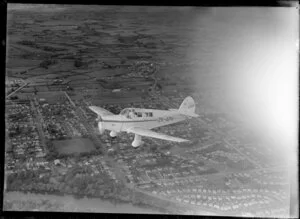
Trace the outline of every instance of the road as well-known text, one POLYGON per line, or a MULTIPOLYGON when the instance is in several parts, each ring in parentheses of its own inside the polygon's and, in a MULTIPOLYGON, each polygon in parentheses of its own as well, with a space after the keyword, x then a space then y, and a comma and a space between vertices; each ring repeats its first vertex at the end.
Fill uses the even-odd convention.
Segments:
POLYGON ((179 206, 177 207, 182 207, 187 211, 195 212, 196 214, 211 215, 215 215, 224 213, 224 212, 211 209, 208 209, 198 205, 193 205, 188 203, 180 202, 178 201, 165 196, 162 196, 148 192, 145 191, 137 188, 135 186, 135 191, 139 192, 151 197, 158 199, 163 200, 167 202, 171 203, 176 206, 172 206, 174 207, 179 206))
POLYGON ((244 153, 237 147, 232 144, 225 139, 224 138, 224 142, 228 145, 236 150, 241 156, 245 158, 257 168, 262 168, 261 165, 254 161, 248 156, 244 153))
POLYGON ((64 91, 64 93, 67 98, 73 106, 74 107, 77 109, 76 105, 75 104, 72 100, 67 93, 67 92, 64 91))
POLYGON ((26 83, 20 87, 16 90, 7 95, 6 98, 7 98, 14 94, 20 90, 22 89, 30 83, 26 83))
MULTIPOLYGON (((98 138, 92 125, 88 122, 87 123, 87 119, 86 115, 81 108, 76 106, 74 102, 72 100, 67 93, 68 92, 64 92, 65 95, 70 102, 73 106, 75 110, 76 115, 79 117, 80 121, 85 127, 90 135, 93 141, 97 144, 97 148, 101 147, 103 144, 99 138, 98 138)), ((103 149, 105 148, 100 148, 103 149)))
POLYGON ((227 176, 231 174, 241 173, 251 173, 259 171, 267 170, 271 171, 273 170, 277 170, 281 168, 286 168, 288 167, 280 166, 273 166, 275 167, 259 168, 255 169, 238 171, 239 172, 233 171, 226 171, 214 173, 208 174, 197 175, 193 175, 181 177, 177 177, 173 179, 164 179, 154 180, 152 179, 148 182, 165 183, 169 182, 173 182, 176 180, 188 180, 195 179, 203 177, 220 176, 227 176))
POLYGON ((43 119, 37 107, 38 105, 36 98, 32 98, 34 99, 34 103, 32 100, 30 102, 33 110, 34 116, 34 121, 36 125, 39 135, 41 142, 42 145, 45 153, 47 154, 48 152, 46 145, 46 141, 44 133, 42 126, 43 122, 43 119))

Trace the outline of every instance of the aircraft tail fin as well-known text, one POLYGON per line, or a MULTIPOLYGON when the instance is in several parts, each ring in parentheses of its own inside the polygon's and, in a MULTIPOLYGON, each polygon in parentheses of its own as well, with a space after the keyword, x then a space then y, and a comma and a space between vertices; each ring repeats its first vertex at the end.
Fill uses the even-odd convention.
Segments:
POLYGON ((189 96, 185 98, 179 108, 178 111, 182 114, 193 117, 197 117, 200 116, 195 113, 195 103, 193 98, 189 96))

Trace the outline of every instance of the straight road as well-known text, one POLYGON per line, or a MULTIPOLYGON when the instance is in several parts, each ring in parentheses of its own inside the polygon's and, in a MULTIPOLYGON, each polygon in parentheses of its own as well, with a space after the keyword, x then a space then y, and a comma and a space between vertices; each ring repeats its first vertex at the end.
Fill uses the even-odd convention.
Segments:
POLYGON ((188 203, 180 202, 176 200, 170 198, 166 196, 162 196, 148 192, 145 191, 137 188, 135 186, 134 190, 138 192, 142 193, 148 196, 162 200, 163 200, 170 203, 179 207, 180 206, 181 206, 187 209, 185 210, 188 211, 194 212, 197 214, 210 215, 214 215, 222 213, 222 211, 212 210, 214 209, 208 209, 197 205, 193 205, 188 203))
MULTIPOLYGON (((85 113, 83 112, 82 108, 76 106, 74 102, 72 100, 67 93, 68 92, 64 92, 65 95, 70 102, 73 106, 75 110, 76 114, 79 118, 81 123, 84 125, 91 137, 93 141, 97 144, 97 148, 101 147, 103 144, 97 136, 93 127, 88 121, 87 123, 87 118, 85 113)), ((104 148, 100 148, 103 149, 104 151, 104 148)))
POLYGON ((35 106, 35 104, 38 104, 36 99, 34 97, 34 101, 32 100, 30 101, 32 109, 33 109, 34 117, 34 122, 37 128, 39 134, 40 140, 41 138, 41 143, 45 153, 47 154, 48 152, 46 145, 46 141, 43 129, 42 127, 43 119, 37 107, 38 105, 35 106))
POLYGON ((16 90, 6 96, 6 98, 7 98, 14 94, 28 85, 30 83, 26 83, 20 87, 16 90))
POLYGON ((224 138, 224 142, 228 145, 236 150, 241 156, 245 158, 257 168, 262 168, 261 165, 260 165, 244 153, 237 147, 232 144, 225 139, 224 138))

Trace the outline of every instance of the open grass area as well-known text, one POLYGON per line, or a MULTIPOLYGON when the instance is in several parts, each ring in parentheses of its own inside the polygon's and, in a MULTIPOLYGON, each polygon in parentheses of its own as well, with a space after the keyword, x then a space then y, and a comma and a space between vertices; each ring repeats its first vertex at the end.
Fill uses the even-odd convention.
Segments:
POLYGON ((63 92, 59 92, 60 91, 56 92, 37 92, 37 98, 42 98, 46 99, 48 103, 52 104, 60 102, 65 102, 65 96, 63 92))
POLYGON ((91 140, 87 138, 72 138, 74 139, 66 140, 57 140, 53 141, 55 147, 59 154, 69 154, 76 153, 89 152, 96 149, 95 148, 95 147, 91 140))

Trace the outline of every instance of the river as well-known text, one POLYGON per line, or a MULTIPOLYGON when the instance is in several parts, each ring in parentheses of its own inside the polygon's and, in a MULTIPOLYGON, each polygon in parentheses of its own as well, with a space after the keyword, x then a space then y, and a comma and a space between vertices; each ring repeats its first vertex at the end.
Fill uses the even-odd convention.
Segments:
MULTIPOLYGON (((66 207, 66 211, 71 211, 67 209, 73 209, 77 212, 86 212, 109 213, 127 213, 148 214, 162 214, 162 213, 151 209, 139 207, 135 206, 131 204, 114 204, 110 202, 95 198, 90 198, 76 199, 70 195, 61 196, 55 195, 47 195, 30 193, 16 192, 5 192, 4 195, 4 200, 9 202, 16 201, 33 201, 48 200, 56 203, 66 207)), ((40 210, 38 209, 26 209, 29 210, 40 210)), ((12 210, 18 210, 16 209, 9 209, 12 210)))

